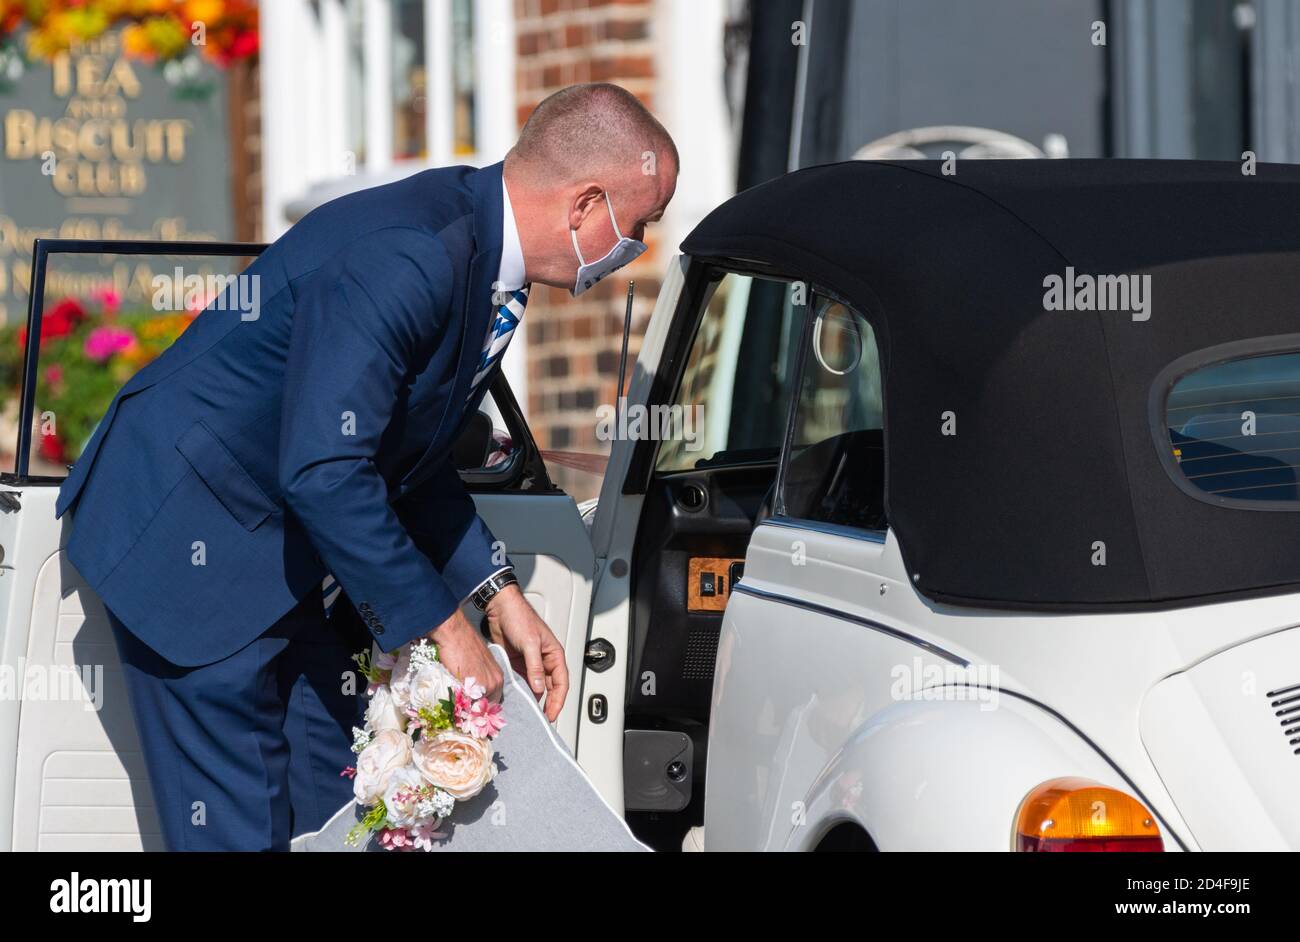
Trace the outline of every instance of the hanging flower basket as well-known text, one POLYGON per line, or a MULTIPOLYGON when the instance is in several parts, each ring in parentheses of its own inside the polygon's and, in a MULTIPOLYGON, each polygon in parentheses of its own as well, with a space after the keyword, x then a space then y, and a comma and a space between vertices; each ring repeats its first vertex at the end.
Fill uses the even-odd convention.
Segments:
POLYGON ((205 97, 216 85, 202 65, 204 60, 222 69, 256 56, 259 46, 258 10, 255 0, 0 0, 0 92, 12 90, 31 62, 45 61, 120 27, 123 51, 127 57, 157 66, 179 98, 205 97))

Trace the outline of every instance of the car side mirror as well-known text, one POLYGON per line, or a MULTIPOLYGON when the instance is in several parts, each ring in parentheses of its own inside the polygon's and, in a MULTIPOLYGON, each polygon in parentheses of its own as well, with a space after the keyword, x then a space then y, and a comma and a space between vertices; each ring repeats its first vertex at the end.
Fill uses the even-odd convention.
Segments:
POLYGON ((468 419, 453 445, 452 454, 455 467, 458 471, 469 471, 484 468, 493 448, 493 423, 491 418, 486 412, 478 411, 468 419))

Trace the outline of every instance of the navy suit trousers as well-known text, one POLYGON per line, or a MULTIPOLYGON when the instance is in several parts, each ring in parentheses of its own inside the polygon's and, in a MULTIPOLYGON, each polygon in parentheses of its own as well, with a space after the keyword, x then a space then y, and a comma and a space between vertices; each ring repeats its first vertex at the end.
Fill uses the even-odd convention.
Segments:
POLYGON ((177 667, 140 642, 110 610, 110 617, 167 850, 288 850, 291 837, 319 829, 352 795, 351 780, 340 775, 344 767, 354 764, 351 727, 363 725, 365 683, 350 656, 369 647, 369 636, 345 598, 340 597, 329 620, 324 617, 319 593, 312 593, 255 640, 222 660, 197 667, 177 667), (344 685, 349 671, 355 684, 344 685))

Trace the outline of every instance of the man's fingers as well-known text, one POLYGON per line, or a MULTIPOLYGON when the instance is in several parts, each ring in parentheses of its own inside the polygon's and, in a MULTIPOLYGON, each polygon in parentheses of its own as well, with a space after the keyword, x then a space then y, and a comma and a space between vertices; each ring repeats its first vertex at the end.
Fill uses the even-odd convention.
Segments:
POLYGON ((553 679, 545 707, 545 714, 549 722, 554 722, 560 714, 568 691, 567 679, 553 679))
POLYGON ((545 678, 546 672, 538 639, 534 638, 524 644, 523 649, 526 664, 527 676, 530 686, 536 697, 540 699, 546 690, 545 678))
POLYGON ((547 678, 549 689, 545 712, 548 720, 553 722, 558 718, 566 698, 569 684, 567 666, 563 649, 552 635, 546 647, 544 658, 547 668, 547 678))

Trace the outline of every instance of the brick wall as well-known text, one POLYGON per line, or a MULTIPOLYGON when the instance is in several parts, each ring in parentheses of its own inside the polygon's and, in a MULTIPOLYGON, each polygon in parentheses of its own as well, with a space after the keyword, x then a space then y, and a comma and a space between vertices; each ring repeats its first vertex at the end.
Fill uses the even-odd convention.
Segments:
POLYGON ((241 241, 262 241, 264 234, 262 215, 262 160, 260 67, 256 59, 235 62, 227 71, 229 121, 230 125, 231 193, 234 222, 234 238, 241 241))
MULTIPOLYGON (((629 352, 628 380, 658 290, 668 247, 658 246, 651 231, 647 254, 575 300, 564 290, 535 285, 524 320, 528 344, 528 408, 531 427, 541 449, 608 454, 609 443, 596 440, 597 406, 614 403, 628 278, 636 280, 636 301, 629 352)), ((636 94, 653 112, 655 108, 655 60, 653 48, 654 0, 516 0, 518 122, 520 127, 543 97, 568 85, 591 81, 613 82, 636 94)), ((577 500, 596 496, 601 481, 596 475, 566 468, 552 458, 546 462, 553 479, 577 500)))

